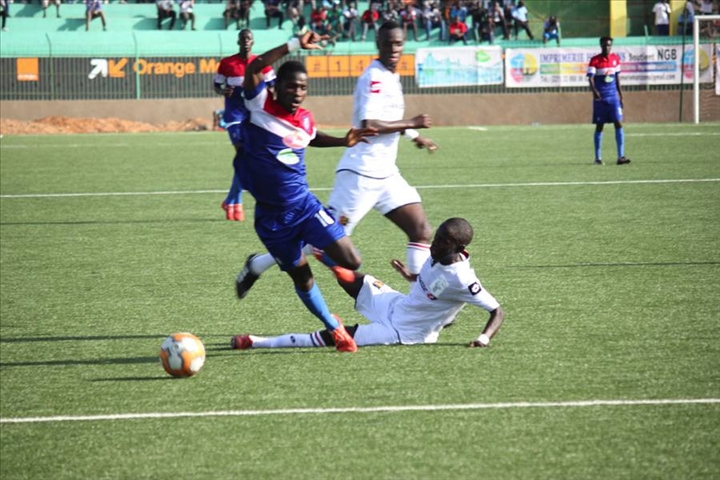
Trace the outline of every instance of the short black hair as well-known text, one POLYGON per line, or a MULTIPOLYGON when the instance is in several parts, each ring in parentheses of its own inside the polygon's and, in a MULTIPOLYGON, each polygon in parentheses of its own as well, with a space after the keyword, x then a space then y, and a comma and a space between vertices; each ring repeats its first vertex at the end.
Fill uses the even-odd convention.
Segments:
POLYGON ((466 219, 455 217, 444 221, 439 228, 445 230, 447 237, 455 243, 459 252, 471 243, 474 235, 473 228, 466 219))
POLYGON ((605 36, 601 37, 599 42, 601 46, 608 41, 613 42, 613 38, 608 36, 605 36))
POLYGON ((277 82, 281 82, 289 79, 293 77, 298 73, 302 73, 307 75, 307 70, 304 64, 298 61, 292 60, 287 61, 281 65, 277 72, 277 82))
POLYGON ((396 22, 392 20, 388 20, 390 21, 386 21, 379 27, 377 35, 380 36, 381 32, 387 31, 395 29, 401 29, 402 27, 396 22))

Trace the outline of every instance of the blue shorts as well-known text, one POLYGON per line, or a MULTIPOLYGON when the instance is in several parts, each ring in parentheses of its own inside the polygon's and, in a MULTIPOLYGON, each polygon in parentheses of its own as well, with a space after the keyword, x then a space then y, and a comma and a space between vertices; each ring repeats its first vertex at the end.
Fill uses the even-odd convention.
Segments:
POLYGON ((226 130, 228 133, 232 144, 235 146, 242 144, 242 137, 241 133, 242 125, 241 123, 236 123, 226 127, 226 130))
POLYGON ((559 35, 558 36, 558 32, 544 32, 543 37, 544 35, 545 40, 557 40, 559 35))
POLYGON ((255 219, 254 224, 256 232, 268 251, 276 260, 281 270, 286 271, 290 270, 297 266, 302 256, 302 248, 307 244, 323 249, 346 235, 344 229, 323 206, 319 200, 312 194, 308 194, 305 198, 299 201, 297 205, 290 207, 277 207, 257 204, 255 210, 255 219))
POLYGON ((592 124, 601 124, 619 122, 623 121, 623 115, 622 108, 619 101, 614 101, 609 102, 593 100, 593 111, 592 124))

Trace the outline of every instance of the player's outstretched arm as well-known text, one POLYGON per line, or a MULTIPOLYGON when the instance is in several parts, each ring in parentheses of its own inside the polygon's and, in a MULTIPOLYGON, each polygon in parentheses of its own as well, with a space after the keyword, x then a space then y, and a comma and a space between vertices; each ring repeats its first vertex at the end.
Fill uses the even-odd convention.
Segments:
POLYGON ((411 129, 419 129, 430 128, 432 125, 432 121, 430 116, 426 114, 421 114, 409 119, 405 119, 394 121, 387 121, 379 119, 363 119, 363 126, 377 129, 379 134, 383 134, 401 132, 411 129))
POLYGON ((403 278, 409 282, 416 282, 418 275, 410 273, 405 264, 401 261, 397 259, 391 260, 391 265, 403 278))
POLYGON ((273 64, 281 58, 286 55, 301 48, 307 50, 319 49, 323 48, 318 43, 322 40, 327 38, 327 36, 320 35, 312 31, 308 31, 299 38, 293 38, 289 41, 274 48, 264 53, 257 57, 248 65, 244 81, 244 89, 250 91, 254 90, 263 80, 263 69, 273 64))
POLYGON ((437 144, 432 140, 428 138, 419 136, 412 140, 419 149, 427 148, 428 152, 432 153, 439 148, 437 144))
POLYGON ((320 131, 316 132, 316 136, 310 143, 310 145, 316 147, 351 147, 361 142, 368 143, 365 137, 375 136, 378 134, 377 130, 372 128, 363 128, 359 129, 351 128, 344 137, 338 137, 332 136, 320 131))
POLYGON ((490 341, 497 332, 503 323, 504 319, 504 312, 501 306, 489 313, 490 317, 480 336, 469 344, 470 347, 479 347, 483 348, 489 346, 490 341))

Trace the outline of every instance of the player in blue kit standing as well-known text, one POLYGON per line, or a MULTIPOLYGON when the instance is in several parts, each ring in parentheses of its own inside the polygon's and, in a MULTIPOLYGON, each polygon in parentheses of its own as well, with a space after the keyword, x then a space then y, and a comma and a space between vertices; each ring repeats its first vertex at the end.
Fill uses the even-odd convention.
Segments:
POLYGON ((590 61, 587 72, 590 87, 593 94, 593 122, 596 126, 594 136, 595 158, 594 162, 597 166, 603 164, 601 152, 603 127, 605 123, 613 123, 615 127, 615 135, 617 150, 617 165, 630 164, 630 159, 626 158, 624 152, 624 132, 622 123, 623 117, 623 96, 620 84, 619 76, 621 69, 620 57, 612 52, 613 38, 604 36, 599 39, 602 53, 593 57, 590 61))
MULTIPOLYGON (((242 122, 247 118, 248 112, 244 104, 243 89, 243 83, 247 66, 256 56, 250 54, 254 43, 254 34, 248 29, 242 29, 238 35, 239 53, 221 59, 217 72, 214 76, 214 89, 217 94, 225 97, 223 119, 232 144, 237 152, 242 148, 242 141, 240 131, 242 122)), ((231 186, 226 198, 222 203, 222 208, 226 211, 226 220, 237 221, 243 221, 245 217, 242 202, 242 184, 240 178, 234 174, 231 186)), ((264 80, 269 83, 275 79, 275 73, 270 65, 263 70, 264 80)))
POLYGON ((256 198, 254 229, 276 263, 293 279, 296 292, 308 310, 321 320, 332 335, 337 351, 356 352, 357 346, 337 316, 331 314, 317 285, 302 249, 307 244, 322 248, 330 258, 340 266, 353 270, 359 269, 361 260, 352 242, 340 225, 309 190, 304 159, 306 147, 351 147, 377 132, 373 128, 350 129, 344 137, 333 137, 317 130, 311 113, 299 107, 307 96, 308 77, 305 65, 296 61, 287 61, 278 69, 274 97, 269 92, 262 72, 285 55, 299 49, 319 49, 317 42, 324 38, 310 30, 300 38, 296 37, 256 58, 248 65, 244 82, 245 103, 250 113, 250 119, 243 124, 243 152, 237 155, 234 163, 236 171, 243 180, 244 187, 256 198))

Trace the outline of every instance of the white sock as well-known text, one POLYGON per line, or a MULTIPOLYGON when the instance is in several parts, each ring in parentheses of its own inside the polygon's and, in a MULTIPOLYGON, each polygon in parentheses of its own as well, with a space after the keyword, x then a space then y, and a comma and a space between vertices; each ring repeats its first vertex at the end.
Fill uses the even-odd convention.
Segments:
POLYGON ((415 275, 419 274, 421 268, 425 262, 430 256, 430 245, 421 243, 412 242, 408 242, 406 250, 406 265, 410 273, 415 275))
POLYGON ((265 253, 254 258, 250 263, 250 271, 254 274, 259 276, 266 271, 276 264, 274 257, 268 253, 265 253))
POLYGON ((262 337, 251 335, 250 336, 253 343, 251 348, 278 348, 301 347, 322 347, 326 346, 319 333, 319 330, 310 334, 288 334, 275 337, 262 337))

